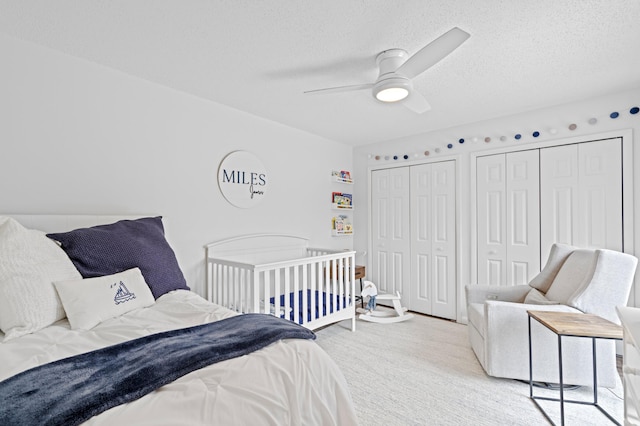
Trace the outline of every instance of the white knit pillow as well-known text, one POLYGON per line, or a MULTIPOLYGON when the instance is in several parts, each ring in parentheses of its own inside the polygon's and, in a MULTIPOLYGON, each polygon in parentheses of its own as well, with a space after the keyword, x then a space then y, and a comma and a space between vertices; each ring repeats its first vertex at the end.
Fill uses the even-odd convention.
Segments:
POLYGON ((576 248, 565 244, 554 243, 551 247, 547 262, 545 266, 541 272, 529 282, 529 286, 530 286, 539 290, 543 293, 547 293, 555 277, 568 257, 576 248))
POLYGON ((92 278, 57 282, 54 283, 66 312, 71 328, 89 330, 105 320, 117 317, 135 309, 149 306, 155 304, 155 299, 139 268, 134 268, 115 274, 92 278))
POLYGON ((548 299, 560 302, 560 304, 570 304, 572 299, 575 299, 584 289, 589 284, 595 268, 598 256, 598 251, 591 249, 576 249, 568 256, 545 295, 548 299))
POLYGON ((41 231, 26 229, 12 218, 0 217, 0 328, 5 334, 4 341, 37 331, 65 317, 63 307, 53 286, 54 281, 80 278, 80 275, 64 251, 41 231))

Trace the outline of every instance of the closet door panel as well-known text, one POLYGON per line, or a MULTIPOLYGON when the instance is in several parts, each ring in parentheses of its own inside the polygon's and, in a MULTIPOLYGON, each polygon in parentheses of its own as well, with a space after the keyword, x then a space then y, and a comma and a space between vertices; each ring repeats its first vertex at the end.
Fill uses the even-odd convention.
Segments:
POLYGON ((541 205, 541 259, 547 259, 550 248, 553 242, 573 245, 578 226, 574 218, 577 206, 578 170, 577 144, 540 149, 541 178, 540 176, 541 205))
POLYGON ((484 282, 487 285, 501 285, 502 282, 506 282, 504 271, 505 267, 505 262, 501 260, 493 260, 489 259, 486 263, 484 273, 485 273, 484 282))
POLYGON ((387 170, 373 172, 371 180, 372 228, 372 240, 373 244, 372 263, 369 274, 371 279, 379 288, 387 283, 389 260, 389 256, 388 245, 391 238, 389 231, 390 195, 390 176, 387 170))
MULTIPOLYGON (((431 258, 429 255, 422 254, 418 254, 412 257, 415 263, 412 267, 417 274, 416 278, 411 282, 420 283, 424 283, 429 282, 430 278, 428 278, 432 275, 431 258)), ((419 303, 423 303, 427 306, 429 311, 430 311, 431 298, 430 289, 427 285, 416 285, 416 293, 417 297, 412 297, 410 303, 414 311, 415 309, 416 301, 419 303)))
POLYGON ((477 188, 478 281, 480 284, 501 286, 526 284, 540 270, 539 201, 539 150, 523 151, 477 158, 477 188))
POLYGON ((398 291, 402 294, 404 293, 405 273, 404 267, 407 256, 407 253, 403 251, 397 251, 392 253, 392 260, 391 267, 392 267, 390 280, 388 281, 392 283, 391 287, 387 286, 388 287, 382 289, 384 293, 394 293, 398 291))
POLYGON ((382 282, 386 283, 386 278, 381 279, 388 276, 388 269, 389 261, 388 257, 389 253, 378 249, 375 253, 374 260, 373 268, 371 268, 371 280, 377 285, 378 289, 382 290, 382 282))
POLYGON ((506 154, 506 209, 507 235, 505 248, 507 269, 506 285, 518 285, 527 284, 540 270, 539 197, 539 150, 529 150, 525 151, 506 154))
POLYGON ((408 308, 415 311, 432 315, 432 300, 435 272, 433 268, 433 232, 435 228, 432 223, 433 218, 432 167, 431 163, 410 167, 411 185, 411 226, 412 230, 411 251, 412 288, 408 308))
POLYGON ((619 251, 623 250, 622 195, 622 149, 621 138, 612 139, 541 149, 541 164, 543 172, 541 176, 541 251, 543 260, 547 257, 551 244, 555 242, 584 247, 600 247, 619 251))
POLYGON ((432 189, 433 199, 432 228, 433 242, 432 247, 434 271, 433 281, 432 308, 432 315, 444 318, 456 319, 456 242, 455 224, 456 216, 455 161, 432 163, 432 189))
POLYGON ((478 283, 486 285, 506 285, 506 226, 505 213, 506 187, 505 178, 506 156, 502 154, 477 158, 476 178, 477 186, 477 225, 478 283))
POLYGON ((372 258, 375 263, 371 267, 370 279, 375 283, 381 293, 394 293, 398 291, 403 292, 406 287, 410 274, 409 265, 410 258, 409 253, 410 238, 409 227, 409 176, 408 167, 373 171, 371 176, 372 188, 371 194, 372 218, 372 258))
MULTIPOLYGON (((533 278, 531 275, 535 276, 539 271, 532 272, 532 269, 529 262, 524 261, 520 262, 509 262, 509 277, 512 283, 511 285, 521 285, 526 284, 533 278)), ((536 259, 538 256, 536 253, 536 259)))
MULTIPOLYGON (((451 294, 449 282, 450 278, 449 274, 450 268, 449 256, 441 256, 435 255, 434 260, 435 267, 434 270, 435 274, 434 291, 434 311, 437 311, 438 308, 442 309, 443 305, 445 307, 451 300, 451 294)), ((436 316, 443 317, 442 312, 436 316)))
POLYGON ((622 170, 621 166, 622 152, 621 139, 613 139, 580 144, 578 150, 579 176, 578 201, 578 208, 583 214, 579 216, 577 237, 578 245, 592 247, 601 247, 621 251, 623 247, 622 237, 623 233, 622 214, 622 170))
POLYGON ((455 231, 455 162, 447 161, 410 167, 411 181, 411 226, 412 230, 411 251, 412 288, 409 309, 426 314, 452 319, 456 318, 455 231))

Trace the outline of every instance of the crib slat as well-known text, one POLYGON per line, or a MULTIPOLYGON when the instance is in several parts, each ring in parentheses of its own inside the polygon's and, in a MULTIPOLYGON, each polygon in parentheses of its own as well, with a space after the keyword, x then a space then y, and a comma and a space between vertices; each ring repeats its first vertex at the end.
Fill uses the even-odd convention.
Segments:
POLYGON ((280 302, 280 298, 279 296, 281 295, 280 288, 280 279, 281 273, 280 275, 281 270, 279 269, 275 269, 274 274, 274 292, 275 310, 274 314, 277 316, 280 316, 281 306, 280 302))
POLYGON ((291 299, 290 295, 291 291, 291 278, 290 274, 292 269, 288 267, 283 269, 284 275, 284 293, 283 291, 284 297, 283 299, 284 303, 284 318, 290 319, 291 305, 291 299))
POLYGON ((227 297, 227 289, 229 284, 228 279, 229 281, 229 268, 227 265, 223 265, 222 268, 222 273, 224 277, 224 282, 222 286, 221 287, 221 291, 220 300, 222 305, 231 308, 231 307, 228 302, 227 297))
POLYGON ((333 299, 332 303, 333 309, 338 310, 339 308, 339 297, 338 293, 340 290, 338 284, 340 281, 340 276, 345 272, 339 267, 343 264, 339 258, 333 261, 334 265, 334 269, 336 273, 333 276, 332 283, 332 289, 331 294, 333 299))
POLYGON ((310 313, 311 321, 316 320, 316 312, 317 306, 316 302, 317 298, 316 296, 318 289, 317 277, 319 277, 321 272, 321 263, 310 264, 311 274, 311 292, 310 309, 310 313), (313 267, 316 266, 316 268, 313 267))
POLYGON ((343 259, 337 259, 337 266, 338 272, 335 280, 336 294, 336 303, 335 305, 338 310, 343 308, 342 304, 343 286, 344 266, 343 259))
POLYGON ((332 274, 332 261, 328 260, 325 268, 324 279, 323 298, 324 302, 323 303, 323 307, 322 311, 323 313, 323 317, 330 303, 330 295, 331 291, 330 286, 332 274))
POLYGON ((293 295, 293 307, 292 305, 293 313, 293 321, 296 323, 300 323, 300 309, 299 311, 300 300, 299 271, 299 266, 292 267, 293 271, 293 279, 292 281, 293 285, 293 289, 290 290, 293 295))
MULTIPOLYGON (((302 306, 309 306, 308 293, 308 265, 303 265, 301 269, 302 275, 301 280, 302 302, 302 306)), ((306 324, 309 320, 309 316, 307 311, 303 311, 303 316, 301 324, 306 324)), ((296 307, 296 311, 300 309, 300 307, 296 307)))

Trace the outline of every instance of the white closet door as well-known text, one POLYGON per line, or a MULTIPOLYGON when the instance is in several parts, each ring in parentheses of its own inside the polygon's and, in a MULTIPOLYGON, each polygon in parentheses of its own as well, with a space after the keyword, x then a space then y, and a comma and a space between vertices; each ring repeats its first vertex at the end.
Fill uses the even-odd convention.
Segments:
POLYGON ((408 288, 410 276, 410 240, 409 199, 410 195, 409 186, 409 171, 408 167, 373 171, 371 196, 372 208, 372 248, 371 267, 367 274, 376 285, 381 293, 394 293, 400 290, 404 304, 408 303, 409 295, 404 292, 408 288))
POLYGON ((539 202, 539 154, 537 149, 505 154, 499 154, 477 158, 477 203, 478 284, 502 286, 526 284, 540 269, 539 202))
POLYGON ((577 231, 577 225, 574 221, 574 210, 578 208, 577 198, 578 178, 578 159, 577 155, 578 145, 574 144, 542 149, 540 154, 541 166, 541 251, 543 260, 547 258, 552 243, 573 244, 575 235, 577 231))
POLYGON ((447 161, 410 167, 411 183, 411 294, 408 308, 414 311, 450 319, 456 319, 456 286, 455 205, 455 162, 447 161))
POLYGON ((598 247, 622 251, 623 247, 622 202, 622 147, 620 138, 541 149, 541 248, 542 260, 547 258, 551 244, 557 242, 583 247, 598 247))
POLYGON ((520 285, 527 284, 540 270, 540 235, 539 228, 540 224, 539 189, 539 150, 523 151, 506 154, 506 236, 506 285, 520 285))
POLYGON ((411 225, 412 229, 411 248, 411 280, 413 284, 409 304, 412 310, 431 315, 433 298, 432 289, 434 278, 433 251, 434 229, 432 225, 433 219, 432 169, 431 163, 418 166, 410 167, 411 183, 411 225))
POLYGON ((577 245, 581 246, 605 248, 619 251, 623 251, 622 178, 622 142, 620 138, 580 144, 578 148, 579 179, 578 198, 578 212, 583 212, 578 217, 577 245))
POLYGON ((478 283, 486 285, 506 285, 506 221, 505 217, 506 211, 506 181, 505 177, 506 159, 505 153, 477 158, 476 178, 477 188, 477 251, 478 283))

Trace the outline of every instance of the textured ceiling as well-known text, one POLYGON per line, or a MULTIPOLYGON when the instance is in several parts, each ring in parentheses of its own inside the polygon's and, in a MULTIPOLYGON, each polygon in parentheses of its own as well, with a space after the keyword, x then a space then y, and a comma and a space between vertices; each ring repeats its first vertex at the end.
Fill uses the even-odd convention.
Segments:
POLYGON ((303 0, 233 1, 175 0, 78 0, 0 1, 0 33, 33 42, 274 121, 355 146, 378 142, 632 89, 640 88, 640 1, 636 0, 465 0, 427 1, 303 0), (305 90, 373 82, 377 75, 375 56, 388 48, 403 48, 411 54, 456 25, 472 35, 461 47, 414 80, 414 87, 427 98, 433 110, 417 115, 401 105, 380 104, 368 91, 305 96, 305 90))

